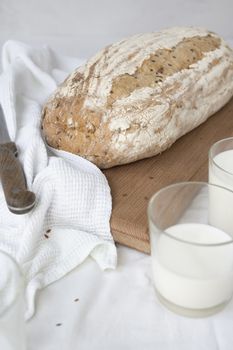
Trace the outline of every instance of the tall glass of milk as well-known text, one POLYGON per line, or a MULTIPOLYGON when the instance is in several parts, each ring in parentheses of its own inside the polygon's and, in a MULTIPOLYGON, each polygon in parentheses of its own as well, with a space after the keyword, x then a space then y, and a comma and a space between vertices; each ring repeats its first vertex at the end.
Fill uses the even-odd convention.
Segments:
POLYGON ((16 262, 7 254, 1 251, 0 252, 0 321, 0 349, 9 350, 26 350, 25 337, 24 308, 24 304, 23 295, 24 287, 23 278, 19 268, 16 262))
MULTIPOLYGON (((233 192, 219 186, 198 182, 186 182, 168 186, 159 191, 151 198, 148 208, 151 248, 152 272, 155 289, 159 299, 166 307, 175 312, 189 317, 204 317, 215 313, 222 309, 230 300, 233 294, 233 231, 227 230, 210 221, 211 199, 211 193, 215 195, 215 201, 225 195, 233 204, 233 192)), ((220 212, 222 223, 229 219, 227 210, 220 212)), ((214 215, 218 215, 217 210, 214 215)))
MULTIPOLYGON (((229 189, 229 190, 233 191, 233 137, 225 139, 219 141, 212 145, 209 152, 209 183, 215 184, 229 189)), ((210 194, 210 204, 211 208, 210 213, 210 221, 219 228, 223 229, 231 234, 233 233, 233 204, 232 199, 230 194, 224 192, 220 195, 213 189, 210 194)))

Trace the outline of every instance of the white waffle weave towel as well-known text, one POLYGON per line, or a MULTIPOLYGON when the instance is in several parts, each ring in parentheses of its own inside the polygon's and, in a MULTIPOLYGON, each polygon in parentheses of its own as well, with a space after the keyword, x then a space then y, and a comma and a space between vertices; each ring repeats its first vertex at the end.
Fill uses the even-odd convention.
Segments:
POLYGON ((3 46, 2 55, 2 65, 3 71, 0 77, 0 101, 4 111, 11 140, 16 142, 19 152, 19 157, 25 172, 28 188, 36 194, 36 207, 29 213, 21 216, 12 214, 7 209, 2 189, 0 187, 0 248, 12 256, 19 264, 25 276, 26 288, 25 292, 27 305, 26 318, 30 318, 35 313, 35 295, 38 290, 57 280, 81 263, 90 255, 95 259, 102 269, 114 268, 116 264, 116 249, 111 235, 109 221, 111 213, 111 198, 110 189, 103 173, 94 165, 81 157, 60 151, 54 151, 54 155, 47 150, 41 135, 40 128, 41 109, 43 104, 59 83, 76 67, 80 64, 81 60, 64 57, 58 55, 47 47, 36 49, 19 42, 9 41, 3 46))

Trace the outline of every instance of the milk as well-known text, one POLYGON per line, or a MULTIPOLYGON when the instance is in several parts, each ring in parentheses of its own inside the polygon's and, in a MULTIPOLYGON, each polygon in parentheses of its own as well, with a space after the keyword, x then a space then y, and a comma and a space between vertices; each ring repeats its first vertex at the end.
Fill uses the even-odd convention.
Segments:
POLYGON ((155 250, 152 254, 152 263, 153 275, 155 286, 160 295, 168 301, 183 308, 194 309, 204 309, 211 308, 226 302, 231 298, 233 291, 233 243, 218 246, 198 245, 199 244, 214 244, 231 241, 231 237, 221 230, 205 224, 187 223, 169 227, 166 231, 172 238, 162 233, 157 238, 154 234, 151 239, 156 239, 155 250), (196 244, 188 244, 175 239, 185 240, 196 244))
MULTIPOLYGON (((232 235, 233 235, 233 214, 232 210, 233 206, 233 194, 229 192, 225 191, 221 191, 215 188, 211 188, 209 194, 209 223, 219 228, 232 235)), ((233 150, 229 150, 218 154, 214 157, 213 162, 210 161, 209 170, 209 183, 210 183, 227 188, 233 191, 233 150), (218 166, 214 165, 217 164, 218 166)))
POLYGON ((233 190, 233 148, 232 150, 228 150, 220 153, 216 155, 213 159, 214 163, 224 170, 230 174, 228 174, 223 172, 222 173, 220 169, 216 169, 215 165, 209 167, 209 182, 216 184, 220 186, 226 187, 232 190, 233 190))

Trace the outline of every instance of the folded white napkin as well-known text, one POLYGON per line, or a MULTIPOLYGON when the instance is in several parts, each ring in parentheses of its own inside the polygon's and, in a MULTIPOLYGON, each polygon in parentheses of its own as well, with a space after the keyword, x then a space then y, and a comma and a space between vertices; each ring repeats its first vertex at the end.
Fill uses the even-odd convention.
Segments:
POLYGON ((47 47, 36 49, 15 41, 9 41, 3 46, 2 55, 2 62, 3 72, 0 78, 0 100, 7 120, 7 124, 11 140, 16 142, 19 152, 19 157, 25 172, 28 188, 36 194, 36 206, 30 213, 23 215, 15 215, 9 212, 6 205, 2 189, 0 187, 0 249, 5 251, 13 257, 19 264, 25 276, 27 309, 26 314, 27 319, 33 315, 35 310, 35 295, 37 291, 60 278, 82 262, 89 254, 95 259, 102 269, 114 268, 116 264, 116 249, 111 235, 109 221, 111 213, 111 194, 106 178, 97 167, 83 158, 61 151, 54 151, 53 155, 48 151, 41 136, 40 127, 41 109, 43 104, 54 89, 67 75, 71 71, 80 64, 80 60, 60 56, 47 47))

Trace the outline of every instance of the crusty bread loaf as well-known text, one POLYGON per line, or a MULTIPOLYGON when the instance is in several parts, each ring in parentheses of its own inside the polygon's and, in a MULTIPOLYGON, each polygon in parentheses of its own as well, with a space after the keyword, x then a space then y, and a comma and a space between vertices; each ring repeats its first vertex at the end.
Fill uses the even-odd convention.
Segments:
POLYGON ((202 123, 225 104, 233 94, 233 52, 220 37, 213 33, 200 28, 173 28, 156 33, 137 35, 107 47, 92 58, 83 66, 76 69, 54 93, 50 98, 44 108, 42 126, 48 144, 55 148, 71 152, 82 156, 103 168, 131 162, 158 154, 169 147, 180 137, 202 123))

